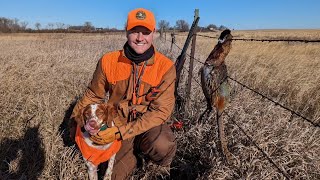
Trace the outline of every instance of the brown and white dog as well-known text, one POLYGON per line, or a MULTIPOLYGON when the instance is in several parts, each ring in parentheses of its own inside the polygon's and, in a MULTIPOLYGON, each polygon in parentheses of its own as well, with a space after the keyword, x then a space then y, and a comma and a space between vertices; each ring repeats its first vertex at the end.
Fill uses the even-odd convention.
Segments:
POLYGON ((98 145, 90 140, 90 136, 95 135, 104 128, 114 126, 113 119, 114 107, 110 105, 104 104, 90 104, 84 108, 80 114, 76 119, 78 125, 75 138, 77 144, 82 154, 87 166, 90 180, 97 180, 98 178, 97 169, 99 164, 103 162, 108 161, 108 167, 105 174, 104 179, 106 180, 111 178, 114 163, 116 154, 119 150, 121 146, 121 142, 117 140, 111 143, 104 145, 98 145))

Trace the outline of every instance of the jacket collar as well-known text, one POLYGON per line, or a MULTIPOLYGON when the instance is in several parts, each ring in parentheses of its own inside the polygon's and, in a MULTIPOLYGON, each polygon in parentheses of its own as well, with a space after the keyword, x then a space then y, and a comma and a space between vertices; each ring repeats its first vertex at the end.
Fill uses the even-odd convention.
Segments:
MULTIPOLYGON (((147 62, 147 64, 145 65, 150 66, 148 65, 153 65, 154 64, 155 54, 157 53, 156 49, 155 52, 153 56, 145 62, 147 62)), ((123 57, 130 61, 131 63, 131 60, 126 57, 123 48, 121 51, 122 58, 123 57)), ((143 64, 143 62, 142 62, 138 64, 140 65, 139 66, 143 64)))

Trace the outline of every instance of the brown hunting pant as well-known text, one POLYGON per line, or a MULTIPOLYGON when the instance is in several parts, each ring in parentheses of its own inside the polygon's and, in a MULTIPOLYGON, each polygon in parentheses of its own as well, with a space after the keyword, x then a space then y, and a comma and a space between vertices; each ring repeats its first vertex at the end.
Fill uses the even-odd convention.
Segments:
POLYGON ((116 159, 112 175, 112 180, 122 180, 127 179, 129 175, 131 175, 134 170, 137 166, 137 159, 135 155, 135 152, 141 153, 147 158, 157 164, 162 166, 166 166, 170 165, 175 154, 177 145, 175 140, 175 136, 170 128, 167 124, 163 124, 149 130, 144 133, 139 135, 134 138, 128 139, 122 141, 122 146, 120 150, 116 155, 116 159))

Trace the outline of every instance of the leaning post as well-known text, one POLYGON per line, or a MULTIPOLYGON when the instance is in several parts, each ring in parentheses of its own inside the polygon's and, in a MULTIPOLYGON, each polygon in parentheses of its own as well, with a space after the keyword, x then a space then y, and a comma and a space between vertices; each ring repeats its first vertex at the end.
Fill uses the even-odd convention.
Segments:
MULTIPOLYGON (((192 39, 191 48, 191 54, 189 66, 189 72, 187 85, 186 96, 186 103, 189 107, 190 103, 191 86, 193 75, 193 68, 195 52, 196 42, 197 26, 196 24, 192 39)), ((194 20, 196 20, 199 16, 199 9, 195 9, 194 13, 194 20)))
POLYGON ((175 63, 176 71, 176 77, 175 90, 176 104, 176 108, 179 113, 177 114, 184 114, 185 110, 185 106, 186 104, 185 100, 186 98, 179 95, 178 91, 177 91, 178 89, 180 78, 181 73, 186 59, 186 52, 191 41, 193 34, 195 30, 195 25, 196 27, 200 18, 201 17, 197 17, 193 22, 189 31, 187 38, 185 42, 182 50, 175 63))

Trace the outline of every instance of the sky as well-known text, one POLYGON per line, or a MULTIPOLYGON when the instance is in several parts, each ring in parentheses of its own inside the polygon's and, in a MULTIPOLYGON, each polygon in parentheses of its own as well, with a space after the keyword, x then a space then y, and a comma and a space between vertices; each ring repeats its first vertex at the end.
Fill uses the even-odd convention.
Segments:
POLYGON ((218 26, 223 25, 231 29, 239 30, 256 29, 320 29, 320 0, 229 0, 225 1, 221 0, 0 0, 0 17, 3 17, 12 19, 16 18, 21 22, 23 21, 28 22, 28 28, 35 28, 35 23, 41 23, 41 28, 47 27, 48 23, 63 23, 67 25, 82 25, 86 22, 91 22, 93 26, 98 27, 123 29, 129 11, 140 7, 148 9, 154 12, 157 21, 164 20, 169 22, 170 26, 174 26, 177 20, 186 20, 190 26, 194 18, 194 10, 199 9, 200 20, 198 25, 205 27, 210 24, 214 24, 218 26))

